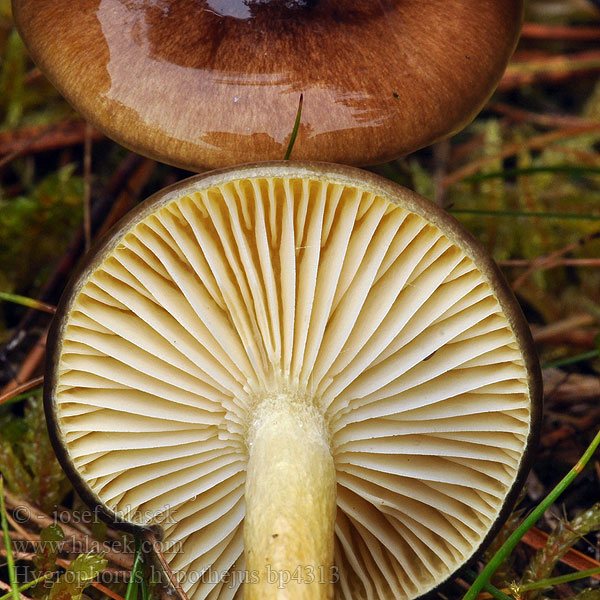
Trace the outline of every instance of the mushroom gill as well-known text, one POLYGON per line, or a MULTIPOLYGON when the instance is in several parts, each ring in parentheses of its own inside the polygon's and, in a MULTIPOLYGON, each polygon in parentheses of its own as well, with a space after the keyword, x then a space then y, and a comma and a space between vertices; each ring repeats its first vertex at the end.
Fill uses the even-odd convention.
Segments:
POLYGON ((115 231, 92 258, 63 300, 53 332, 47 407, 60 457, 88 500, 105 506, 113 516, 138 526, 162 525, 164 558, 190 600, 275 597, 280 585, 296 588, 297 597, 355 599, 415 598, 437 586, 471 558, 509 507, 526 462, 524 456, 538 418, 539 390, 530 341, 517 306, 489 259, 450 217, 410 192, 352 168, 286 163, 249 166, 193 178, 152 198, 115 231), (306 534, 310 549, 289 549, 306 534), (298 522, 280 520, 285 511, 298 512, 298 522), (259 586, 270 570, 274 585, 259 586))

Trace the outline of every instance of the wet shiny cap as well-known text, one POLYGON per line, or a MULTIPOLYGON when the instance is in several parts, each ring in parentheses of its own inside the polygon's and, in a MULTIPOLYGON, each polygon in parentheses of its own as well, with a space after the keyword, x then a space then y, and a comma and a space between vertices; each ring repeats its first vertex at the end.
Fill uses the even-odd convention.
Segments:
POLYGON ((291 157, 360 165, 373 164, 407 154, 461 129, 476 115, 495 87, 516 44, 522 20, 522 0, 274 0, 52 0, 13 0, 14 17, 35 61, 68 101, 100 130, 127 147, 158 160, 192 170, 283 157, 291 137, 301 94, 304 100, 299 130, 291 157))

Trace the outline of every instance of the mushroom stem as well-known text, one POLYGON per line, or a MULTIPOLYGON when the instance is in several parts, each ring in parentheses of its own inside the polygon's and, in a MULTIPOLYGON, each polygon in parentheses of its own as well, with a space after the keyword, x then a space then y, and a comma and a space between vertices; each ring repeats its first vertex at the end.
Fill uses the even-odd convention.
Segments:
POLYGON ((333 582, 335 578, 333 563, 334 525, 336 510, 335 470, 326 429, 322 415, 310 400, 283 394, 262 401, 255 412, 255 420, 249 432, 249 457, 246 485, 246 516, 244 526, 247 578, 244 600, 299 599, 325 600, 333 597, 333 582))

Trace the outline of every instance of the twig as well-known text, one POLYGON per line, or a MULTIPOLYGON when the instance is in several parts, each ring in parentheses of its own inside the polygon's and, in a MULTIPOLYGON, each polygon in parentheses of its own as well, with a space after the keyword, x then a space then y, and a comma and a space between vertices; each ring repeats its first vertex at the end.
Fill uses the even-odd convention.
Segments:
POLYGON ((524 23, 522 30, 522 37, 533 39, 556 39, 574 41, 581 41, 588 40, 594 42, 600 39, 600 27, 572 26, 564 26, 550 25, 538 23, 524 23))
POLYGON ((534 83, 563 81, 576 75, 581 75, 582 72, 592 72, 600 69, 600 51, 593 50, 561 56, 554 55, 526 61, 513 60, 508 66, 498 87, 499 90, 506 91, 534 83))
MULTIPOLYGON (((554 268, 562 260, 568 260, 559 258, 586 244, 596 239, 600 236, 600 232, 596 231, 580 239, 575 242, 557 250, 546 256, 539 257, 533 260, 531 264, 524 273, 514 280, 511 287, 514 291, 522 286, 531 276, 535 272, 542 269, 554 268)), ((598 262, 593 266, 599 266, 598 262)), ((583 261, 588 259, 579 259, 583 261)))
MULTIPOLYGON (((13 555, 14 559, 19 560, 33 561, 37 555, 35 553, 31 553, 19 551, 13 551, 13 555)), ((5 548, 0 548, 0 556, 6 557, 7 554, 5 548)))
MULTIPOLYGON (((36 536, 30 533, 23 528, 20 523, 16 522, 11 516, 8 512, 6 515, 7 520, 10 524, 15 530, 15 534, 14 537, 24 538, 30 541, 36 541, 36 536)), ((13 536, 11 532, 11 539, 13 536)))
MULTIPOLYGON (((575 373, 570 373, 567 381, 563 382, 556 388, 552 391, 552 403, 556 405, 565 405, 575 403, 593 402, 600 398, 600 381, 598 377, 593 375, 583 375, 575 373)), ((553 370, 546 370, 543 374, 552 373, 553 370)), ((564 372, 555 370, 554 372, 562 374, 564 372)))
POLYGON ((39 376, 15 387, 4 393, 0 397, 0 405, 16 396, 20 394, 28 391, 43 384, 44 378, 43 376, 39 376))
MULTIPOLYGON (((124 600, 124 598, 109 588, 98 582, 93 582, 89 584, 102 592, 114 600, 124 600)), ((19 552, 15 552, 15 557, 21 560, 27 560, 32 561, 36 556, 36 554, 19 552)), ((67 568, 71 562, 70 560, 58 558, 56 562, 60 566, 67 568)), ((0 589, 11 590, 10 586, 4 582, 0 580, 0 589)), ((33 599, 19 592, 20 600, 33 600, 33 599)), ((5 554, 1 550, 0 554, 5 554)))
MULTIPOLYGON (((37 550, 36 543, 40 542, 41 536, 25 531, 24 535, 16 532, 10 532, 12 540, 16 542, 23 542, 24 540, 32 543, 33 550, 37 550)), ((57 543, 60 553, 75 554, 80 555, 82 551, 77 544, 70 543, 69 539, 65 539, 57 543)), ((123 580, 128 580, 132 572, 128 569, 125 570, 107 566, 103 571, 119 577, 123 580)), ((24 551, 24 547, 21 547, 22 556, 35 557, 37 553, 33 552, 28 553, 24 551)), ((91 548, 89 552, 100 552, 95 548, 91 548)), ((65 559, 65 566, 70 562, 70 559, 65 559)))
MULTIPOLYGON (((571 548, 559 561, 579 571, 600 567, 600 563, 579 551, 571 548)), ((533 526, 523 537, 521 541, 537 551, 546 546, 549 535, 533 526)), ((600 581, 600 574, 593 577, 600 581)))
POLYGON ((574 330, 567 331, 547 339, 546 343, 556 345, 565 345, 574 346, 582 348, 591 349, 596 347, 596 339, 600 332, 598 329, 572 329, 574 330))
MULTIPOLYGON (((23 154, 47 151, 70 146, 84 142, 85 136, 85 120, 73 120, 71 114, 55 124, 48 126, 34 126, 6 132, 0 132, 0 168, 4 167, 17 157, 23 154)), ((93 129, 92 136, 95 140, 100 140, 105 137, 99 132, 93 129)))
POLYGON ((560 321, 555 322, 545 326, 536 328, 531 331, 535 342, 538 343, 544 343, 566 332, 572 331, 574 329, 595 324, 595 320, 592 315, 585 313, 573 315, 560 321))
MULTIPOLYGON (((579 259, 562 259, 553 261, 551 264, 544 265, 540 265, 538 269, 546 269, 564 266, 585 267, 594 267, 592 268, 600 267, 600 259, 592 258, 581 258, 579 259)), ((537 259, 513 259, 501 261, 498 264, 503 267, 528 267, 536 264, 540 260, 536 258, 537 259)))
POLYGON ((584 119, 580 117, 569 115, 541 114, 519 108, 500 102, 495 102, 487 105, 486 109, 508 117, 513 121, 529 123, 552 128, 565 128, 592 127, 598 123, 590 119, 584 119))
MULTIPOLYGON (((5 491, 6 502, 9 507, 13 509, 19 507, 22 513, 29 515, 29 522, 41 529, 56 522, 56 520, 31 504, 15 496, 9 492, 5 491)), ((93 550, 99 543, 72 527, 60 521, 60 524, 66 535, 86 549, 93 550)), ((133 564, 133 559, 131 554, 107 551, 104 554, 109 561, 119 566, 127 569, 131 569, 133 564)))
POLYGON ((540 441, 540 447, 545 448, 554 448, 558 445, 572 438, 577 432, 573 426, 569 425, 563 425, 558 428, 544 435, 540 441))
POLYGON ((45 352, 47 334, 45 331, 39 338, 23 362, 17 374, 12 381, 7 384, 0 392, 0 396, 3 396, 11 392, 21 384, 21 382, 27 382, 38 367, 44 356, 45 352))
POLYGON ((571 138, 596 132, 600 132, 600 122, 596 124, 570 128, 539 135, 521 142, 508 144, 498 153, 492 156, 486 156, 478 159, 459 168, 445 177, 443 181, 444 185, 448 187, 470 175, 474 174, 487 165, 501 159, 505 159, 518 153, 526 149, 543 149, 556 142, 571 138))

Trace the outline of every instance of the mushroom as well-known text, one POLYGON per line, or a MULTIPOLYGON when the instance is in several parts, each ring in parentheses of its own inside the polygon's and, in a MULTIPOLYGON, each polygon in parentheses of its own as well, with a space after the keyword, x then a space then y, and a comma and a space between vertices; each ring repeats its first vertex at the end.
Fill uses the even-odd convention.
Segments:
POLYGON ((180 596, 191 600, 237 598, 410 599, 434 589, 472 559, 496 531, 508 513, 524 477, 538 429, 541 403, 540 375, 529 330, 515 300, 491 259, 455 220, 433 204, 388 181, 353 168, 323 164, 282 162, 243 166, 190 178, 156 194, 120 223, 88 258, 64 294, 49 339, 45 404, 53 442, 61 462, 83 498, 113 522, 147 537, 150 531, 162 538, 159 558, 180 596))
POLYGON ((476 115, 493 91, 515 46, 522 22, 522 0, 387 0, 383 2, 346 0, 86 0, 52 0, 13 0, 13 11, 17 25, 36 63, 65 97, 91 123, 124 146, 161 161, 195 171, 250 161, 282 159, 291 135, 301 93, 304 98, 300 127, 292 155, 297 160, 321 160, 357 165, 374 164, 407 154, 461 129, 476 115))

